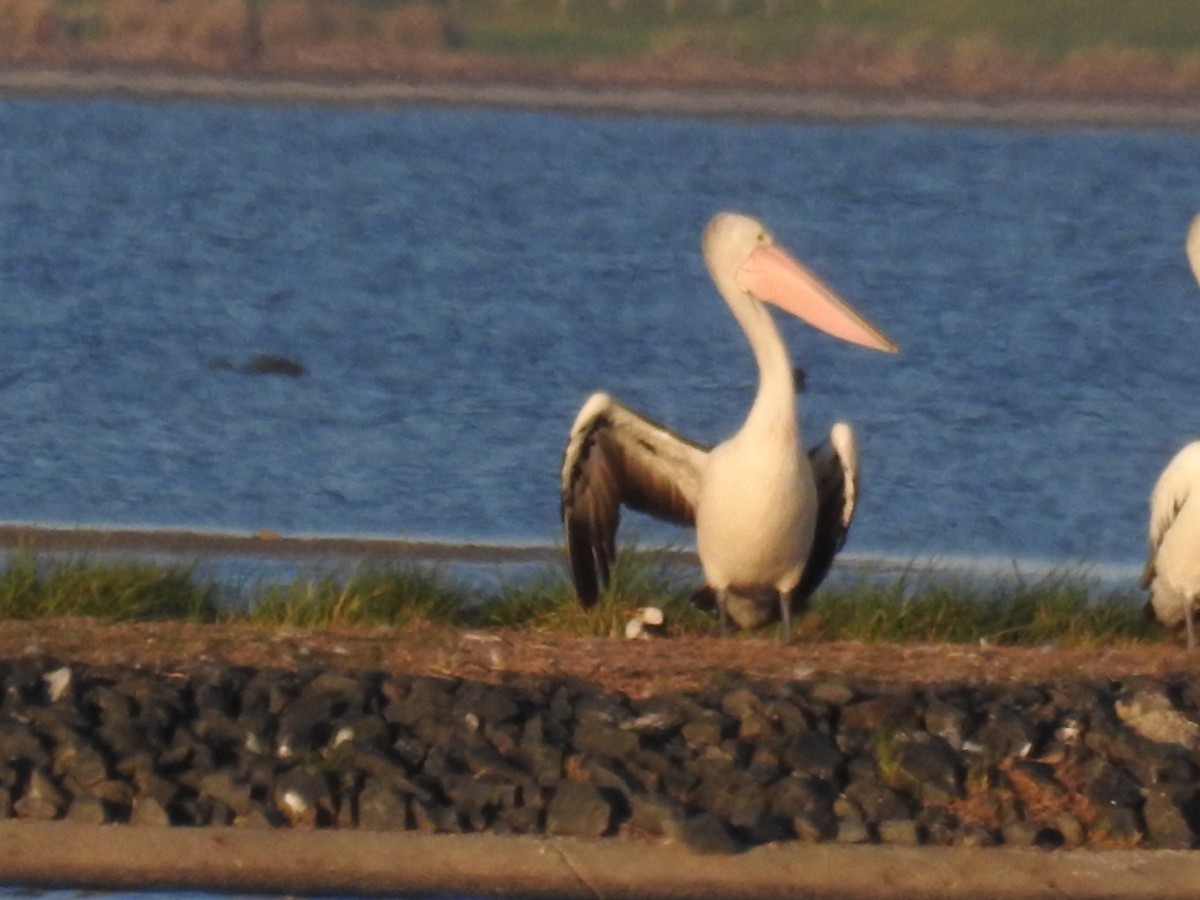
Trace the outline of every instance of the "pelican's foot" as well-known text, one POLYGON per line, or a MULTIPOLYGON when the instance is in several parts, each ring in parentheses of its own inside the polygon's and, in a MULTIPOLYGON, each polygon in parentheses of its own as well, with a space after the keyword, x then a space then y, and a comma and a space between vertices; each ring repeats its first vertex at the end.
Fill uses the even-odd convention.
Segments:
POLYGON ((780 612, 780 627, 779 636, 781 644, 790 644, 792 637, 791 608, 790 603, 789 592, 781 592, 779 596, 780 612))

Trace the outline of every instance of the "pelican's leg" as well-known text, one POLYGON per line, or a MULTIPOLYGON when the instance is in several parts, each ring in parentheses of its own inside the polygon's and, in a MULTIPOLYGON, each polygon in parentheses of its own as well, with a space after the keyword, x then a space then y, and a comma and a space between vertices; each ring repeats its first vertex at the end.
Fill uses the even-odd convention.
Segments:
POLYGON ((780 617, 780 642, 784 644, 790 643, 792 627, 791 618, 790 592, 779 591, 780 617))
POLYGON ((1195 638, 1193 618, 1194 616, 1194 605, 1189 603, 1186 608, 1185 613, 1185 622, 1187 646, 1188 651, 1194 649, 1195 645, 1195 638))
POLYGON ((721 637, 727 637, 729 633, 728 617, 725 591, 718 590, 716 594, 719 614, 720 630, 721 637))

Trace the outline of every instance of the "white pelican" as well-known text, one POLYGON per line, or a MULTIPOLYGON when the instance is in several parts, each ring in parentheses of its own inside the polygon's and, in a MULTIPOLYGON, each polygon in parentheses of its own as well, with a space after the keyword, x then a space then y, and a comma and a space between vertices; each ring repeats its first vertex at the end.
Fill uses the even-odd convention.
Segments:
POLYGON ((840 339, 892 353, 896 346, 778 245, 761 224, 745 215, 718 213, 703 231, 702 250, 710 276, 747 336, 761 376, 754 401, 741 430, 711 450, 674 433, 599 392, 586 399, 571 429, 563 459, 561 511, 576 596, 585 607, 595 603, 615 557, 615 538, 622 505, 680 525, 695 525, 700 564, 717 603, 723 633, 731 617, 739 627, 750 628, 781 620, 781 640, 790 640, 791 610, 811 593, 826 573, 851 521, 857 490, 857 454, 852 430, 842 422, 834 426, 829 441, 807 454, 803 451, 795 398, 796 384, 787 349, 764 302, 776 305, 840 339))
MULTIPOLYGON (((1187 636, 1187 648, 1192 649, 1196 643, 1193 615, 1200 600, 1200 440, 1184 446, 1167 465, 1155 485, 1150 499, 1149 558, 1141 579, 1141 586, 1152 591, 1147 610, 1163 625, 1172 628, 1183 626, 1187 636)), ((1186 240, 1186 251, 1194 276, 1200 282, 1200 214, 1192 220, 1186 240)))

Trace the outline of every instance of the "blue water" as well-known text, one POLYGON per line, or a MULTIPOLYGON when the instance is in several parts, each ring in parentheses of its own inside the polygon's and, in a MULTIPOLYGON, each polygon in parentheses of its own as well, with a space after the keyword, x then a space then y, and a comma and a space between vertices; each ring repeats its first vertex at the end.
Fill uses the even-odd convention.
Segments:
POLYGON ((757 378, 746 343, 705 275, 697 244, 706 220, 723 207, 752 212, 902 346, 899 357, 872 354, 784 321, 794 359, 809 371, 803 418, 810 442, 843 417, 859 429, 865 468, 862 505, 847 548, 857 553, 1133 564, 1143 555, 1148 490, 1173 451, 1200 431, 1200 292, 1186 265, 1182 236, 1200 201, 1196 134, 1170 131, 1089 131, 725 122, 470 110, 349 110, 62 100, 0 100, 0 519, 68 524, 162 525, 506 541, 557 541, 557 473, 566 430, 587 392, 600 386, 690 435, 714 442, 738 427, 757 378), (260 353, 284 354, 308 367, 300 379, 228 371, 260 353))

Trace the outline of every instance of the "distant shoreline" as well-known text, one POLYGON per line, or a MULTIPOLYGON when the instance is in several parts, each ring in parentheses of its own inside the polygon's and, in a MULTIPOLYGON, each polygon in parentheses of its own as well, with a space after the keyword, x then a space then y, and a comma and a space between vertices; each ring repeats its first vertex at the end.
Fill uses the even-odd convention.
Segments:
POLYGON ((388 78, 324 78, 269 76, 253 77, 187 73, 110 70, 0 69, 0 97, 130 98, 156 102, 189 101, 279 105, 298 104, 390 108, 437 106, 507 108, 532 111, 829 122, 906 122, 1014 127, 1097 127, 1194 129, 1200 127, 1200 102, 1090 100, 1065 98, 984 100, 745 87, 582 86, 574 84, 534 84, 515 81, 485 82, 388 78))

